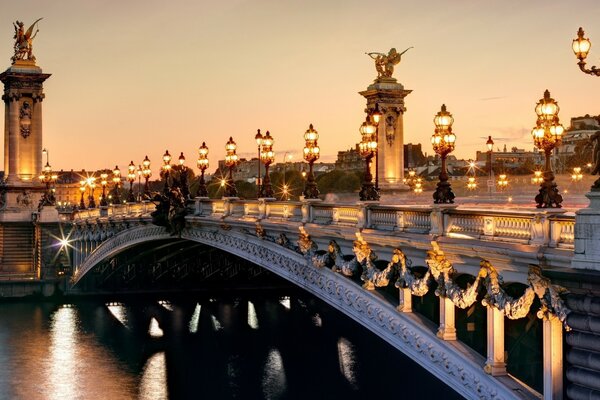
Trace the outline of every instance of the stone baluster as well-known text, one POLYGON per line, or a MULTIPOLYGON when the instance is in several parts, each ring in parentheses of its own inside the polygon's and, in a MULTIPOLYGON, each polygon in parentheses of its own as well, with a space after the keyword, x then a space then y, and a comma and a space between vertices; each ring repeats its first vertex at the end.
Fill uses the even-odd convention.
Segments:
POLYGON ((543 369, 544 373, 543 380, 543 392, 544 400, 563 400, 563 394, 563 326, 559 319, 554 316, 550 316, 550 318, 544 318, 543 323, 543 369))
POLYGON ((402 211, 396 211, 395 216, 396 217, 395 226, 394 230, 399 231, 404 231, 405 223, 404 212, 402 211))
POLYGON ((504 328, 504 312, 492 306, 487 305, 487 360, 484 368, 485 372, 493 376, 507 375, 506 369, 505 356, 504 337, 505 333, 504 328))
POLYGON ((440 323, 439 328, 437 332, 437 336, 442 339, 449 341, 457 339, 456 335, 455 318, 455 305, 449 298, 440 296, 439 298, 440 304, 440 323))

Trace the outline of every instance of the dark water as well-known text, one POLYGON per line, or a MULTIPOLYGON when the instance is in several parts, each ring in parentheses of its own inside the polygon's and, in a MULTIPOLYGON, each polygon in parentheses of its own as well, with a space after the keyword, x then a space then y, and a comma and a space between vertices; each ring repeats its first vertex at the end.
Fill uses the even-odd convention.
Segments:
POLYGON ((0 399, 225 399, 229 398, 252 399, 350 399, 397 398, 409 399, 460 398, 454 392, 374 335, 323 303, 308 295, 295 293, 290 297, 245 294, 238 297, 167 299, 134 298, 117 303, 95 300, 70 304, 0 303, 0 399))

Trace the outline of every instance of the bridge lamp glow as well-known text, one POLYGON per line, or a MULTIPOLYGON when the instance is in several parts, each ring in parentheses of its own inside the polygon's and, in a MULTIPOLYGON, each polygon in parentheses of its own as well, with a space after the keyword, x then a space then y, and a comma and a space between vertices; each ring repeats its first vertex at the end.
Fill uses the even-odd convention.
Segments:
POLYGON ((209 162, 208 158, 209 150, 204 141, 199 148, 198 153, 197 166, 201 172, 199 179, 199 184, 196 196, 199 197, 208 197, 208 193, 205 182, 204 175, 206 170, 209 166, 209 162))
POLYGON ((237 146, 235 142, 231 136, 225 146, 226 152, 225 161, 225 165, 228 167, 229 171, 226 183, 224 197, 237 197, 237 190, 233 178, 233 169, 239 164, 239 159, 236 153, 237 146))
POLYGON ((314 162, 318 160, 320 156, 320 149, 318 145, 319 134, 314 128, 312 122, 304 134, 305 145, 303 149, 303 159, 309 163, 309 169, 308 174, 304 171, 302 171, 302 176, 307 179, 303 195, 307 199, 317 199, 320 193, 315 180, 313 169, 314 162))
POLYGON ((118 166, 114 166, 116 167, 112 170, 113 176, 112 180, 114 185, 113 193, 115 194, 112 196, 113 202, 113 204, 120 204, 120 195, 119 191, 121 182, 121 172, 118 166))
POLYGON ((586 65, 585 59, 586 59, 591 48, 591 41, 584 37, 585 33, 581 26, 577 32, 577 37, 573 40, 572 45, 572 49, 577 59, 579 60, 578 65, 581 71, 587 74, 598 76, 600 76, 600 71, 597 67, 593 66, 589 69, 585 67, 586 65))
POLYGON ((261 161, 265 167, 265 171, 264 180, 260 188, 259 197, 268 198, 272 198, 274 195, 272 188, 270 179, 269 172, 270 165, 274 162, 275 158, 275 153, 273 152, 273 148, 274 140, 269 131, 263 136, 259 156, 261 161))
POLYGON ((452 131, 452 126, 454 119, 451 113, 447 111, 445 104, 442 104, 441 109, 436 115, 433 120, 435 127, 434 133, 431 138, 431 142, 434 150, 441 158, 441 170, 436 190, 433 196, 435 204, 454 203, 455 196, 451 189, 447 174, 446 161, 447 155, 453 151, 455 147, 456 136, 452 131))
POLYGON ((136 175, 136 167, 132 160, 131 159, 130 163, 127 168, 128 168, 127 179, 129 183, 129 189, 128 193, 127 202, 131 203, 135 203, 135 198, 133 190, 133 182, 135 181, 136 175))
POLYGON ((365 170, 364 179, 361 190, 359 193, 359 197, 361 201, 378 201, 380 197, 377 186, 372 183, 373 179, 370 166, 372 159, 376 156, 378 148, 377 135, 377 128, 372 124, 369 116, 367 116, 365 122, 363 122, 359 129, 361 136, 361 141, 359 144, 359 151, 362 157, 365 158, 365 170))
POLYGON ((102 189, 102 194, 100 202, 100 207, 104 207, 108 206, 108 203, 106 199, 106 187, 108 183, 108 173, 104 172, 103 171, 100 175, 100 182, 102 189))
POLYGON ((537 116, 536 126, 532 130, 532 136, 535 146, 545 153, 545 166, 543 174, 543 180, 540 186, 539 194, 535 198, 537 208, 561 208, 562 198, 559 192, 554 181, 555 177, 552 168, 551 161, 552 151, 561 144, 564 127, 560 124, 558 114, 560 109, 556 101, 550 97, 550 92, 546 90, 542 99, 538 101, 535 107, 535 112, 537 116))

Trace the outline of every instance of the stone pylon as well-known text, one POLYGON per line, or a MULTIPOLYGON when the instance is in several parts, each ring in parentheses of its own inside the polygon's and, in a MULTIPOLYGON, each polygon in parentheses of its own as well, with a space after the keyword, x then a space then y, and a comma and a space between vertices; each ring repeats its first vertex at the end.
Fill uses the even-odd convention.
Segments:
POLYGON ((43 73, 41 68, 36 65, 34 60, 16 60, 7 70, 0 74, 0 80, 4 85, 4 92, 2 98, 5 102, 4 159, 5 184, 0 205, 2 209, 30 209, 32 205, 36 208, 44 188, 38 177, 42 170, 42 103, 44 98, 43 83, 51 75, 43 73))
POLYGON ((374 83, 368 86, 367 90, 360 93, 367 101, 366 113, 371 113, 376 107, 383 115, 378 128, 378 158, 376 170, 381 191, 394 191, 409 190, 408 186, 403 184, 404 172, 404 146, 403 116, 406 109, 404 99, 413 90, 406 90, 394 77, 378 77, 374 83))

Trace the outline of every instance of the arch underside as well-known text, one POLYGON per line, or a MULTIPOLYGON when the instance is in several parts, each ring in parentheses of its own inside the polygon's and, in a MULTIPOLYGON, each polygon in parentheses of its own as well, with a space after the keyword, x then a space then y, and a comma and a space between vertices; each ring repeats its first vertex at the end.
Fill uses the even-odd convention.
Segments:
MULTIPOLYGON (((349 279, 326 268, 319 269, 310 264, 302 255, 270 241, 232 230, 227 231, 198 227, 184 229, 181 238, 211 246, 241 257, 272 272, 309 292, 361 324, 415 361, 421 366, 465 397, 475 399, 515 399, 522 398, 515 389, 520 387, 510 378, 494 378, 484 372, 480 364, 469 358, 453 343, 438 339, 432 330, 424 326, 413 315, 400 313, 389 303, 372 292, 367 291, 349 279)), ((162 227, 147 225, 124 231, 104 242, 84 260, 74 277, 73 287, 98 264, 120 252, 141 243, 172 238, 162 227)))

